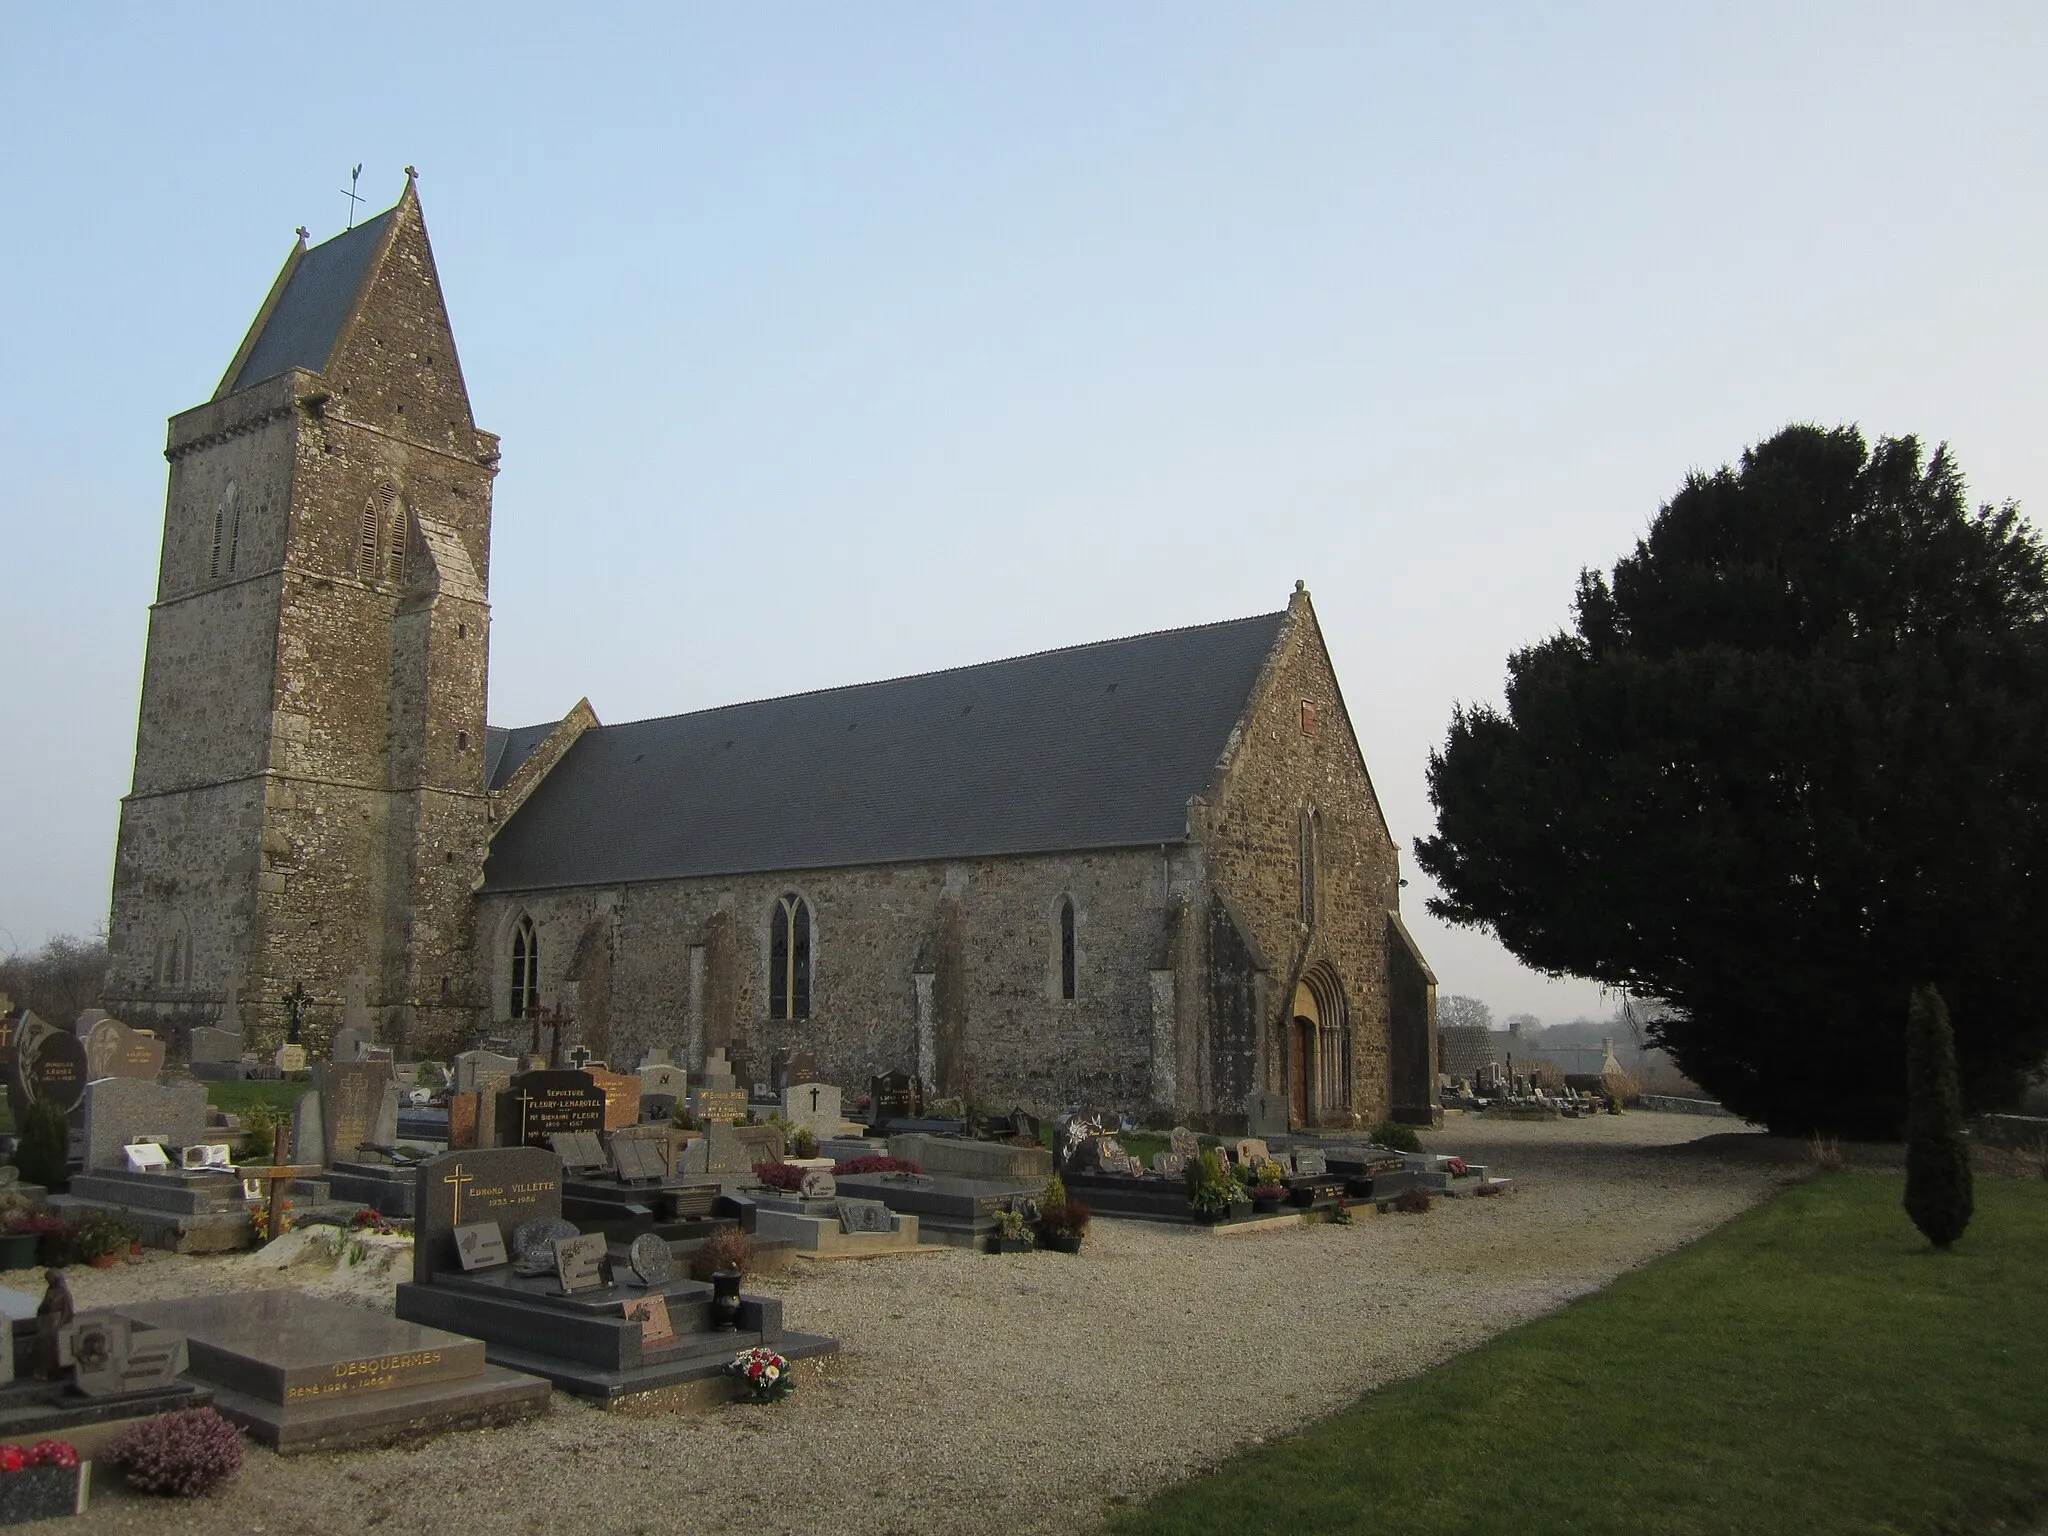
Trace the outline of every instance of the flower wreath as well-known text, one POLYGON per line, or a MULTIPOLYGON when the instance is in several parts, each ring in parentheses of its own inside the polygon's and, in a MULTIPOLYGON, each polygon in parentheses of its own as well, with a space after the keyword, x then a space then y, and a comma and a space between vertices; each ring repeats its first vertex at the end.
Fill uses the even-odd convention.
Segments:
POLYGON ((755 1347, 740 1352, 725 1368, 725 1373, 736 1380, 748 1400, 763 1403, 779 1401, 794 1391, 796 1385, 792 1369, 786 1358, 766 1347, 755 1347))

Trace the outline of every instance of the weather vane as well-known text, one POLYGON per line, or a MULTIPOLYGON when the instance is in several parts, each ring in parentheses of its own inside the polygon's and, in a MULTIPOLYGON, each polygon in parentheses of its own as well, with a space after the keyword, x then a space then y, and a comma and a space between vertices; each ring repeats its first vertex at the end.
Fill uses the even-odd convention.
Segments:
POLYGON ((364 165, 358 163, 352 170, 350 188, 344 191, 344 195, 350 200, 350 204, 347 228, 353 229, 353 218, 357 205, 364 199, 355 191, 364 165))

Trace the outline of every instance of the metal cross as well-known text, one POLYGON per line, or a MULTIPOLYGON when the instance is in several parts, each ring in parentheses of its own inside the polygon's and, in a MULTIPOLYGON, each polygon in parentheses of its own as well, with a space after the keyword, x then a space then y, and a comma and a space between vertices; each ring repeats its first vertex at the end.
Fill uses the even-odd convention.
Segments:
POLYGON ((301 1043, 301 1018, 304 1007, 316 999, 303 988, 302 981, 295 980, 293 990, 280 999, 289 1011, 289 1021, 287 1043, 301 1043))
POLYGON ((462 1165, 459 1161, 450 1173, 441 1182, 452 1187, 453 1199, 452 1225, 461 1225, 461 1201, 463 1194, 463 1187, 474 1180, 474 1176, 466 1173, 462 1165))
POLYGON ((353 169, 351 175, 351 187, 343 192, 350 201, 350 205, 347 228, 353 229, 353 218, 357 204, 364 200, 355 189, 364 166, 359 162, 353 169))

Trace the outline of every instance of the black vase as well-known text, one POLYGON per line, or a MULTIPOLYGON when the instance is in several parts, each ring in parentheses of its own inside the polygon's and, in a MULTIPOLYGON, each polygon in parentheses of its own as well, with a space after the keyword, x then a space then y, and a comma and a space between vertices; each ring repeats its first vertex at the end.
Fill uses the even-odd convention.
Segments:
POLYGON ((714 1293, 709 1306, 710 1325, 713 1330, 723 1331, 735 1329, 739 1319, 741 1274, 737 1271, 726 1270, 714 1272, 712 1279, 714 1293))

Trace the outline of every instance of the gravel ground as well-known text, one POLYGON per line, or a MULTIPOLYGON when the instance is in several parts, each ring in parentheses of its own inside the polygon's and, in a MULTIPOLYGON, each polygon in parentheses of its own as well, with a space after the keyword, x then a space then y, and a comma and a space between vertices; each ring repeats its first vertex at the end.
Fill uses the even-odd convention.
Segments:
MULTIPOLYGON (((1461 1116, 1427 1139, 1516 1180, 1501 1199, 1439 1201, 1430 1213, 1226 1237, 1131 1222, 1100 1221, 1084 1254, 989 1257, 946 1248, 905 1258, 799 1267, 760 1286, 784 1294, 792 1326, 839 1335, 843 1353, 785 1404, 643 1418, 605 1414, 558 1393, 547 1416, 525 1425, 438 1438, 417 1448, 283 1459, 253 1448, 245 1474, 222 1495, 188 1504, 142 1499, 99 1480, 92 1511, 70 1531, 350 1533, 372 1528, 513 1532, 1037 1532, 1091 1527, 1108 1504, 1141 1497, 1258 1439, 1283 1433, 1605 1284, 1619 1273, 1702 1235, 1800 1173, 1799 1150, 1731 1131, 1731 1121, 1641 1113, 1592 1120, 1489 1125, 1461 1116)), ((223 1260, 154 1256, 107 1271, 73 1271, 79 1304, 289 1283, 389 1308, 402 1252, 338 1271, 310 1243, 223 1260)), ((6 1277, 37 1295, 33 1275, 6 1277)))

